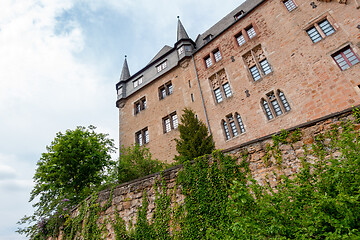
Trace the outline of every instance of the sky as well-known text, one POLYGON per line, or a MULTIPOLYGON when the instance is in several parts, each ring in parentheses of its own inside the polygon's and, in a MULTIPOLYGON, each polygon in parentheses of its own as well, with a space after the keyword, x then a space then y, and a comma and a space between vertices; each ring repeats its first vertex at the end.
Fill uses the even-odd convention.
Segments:
POLYGON ((116 99, 115 84, 118 82, 125 54, 127 58, 131 74, 135 73, 144 67, 164 45, 172 46, 176 42, 177 16, 179 16, 189 36, 195 41, 197 35, 204 32, 231 11, 241 4, 244 0, 181 0, 166 1, 162 0, 0 0, 0 7, 0 226, 0 240, 28 239, 14 232, 19 226, 15 223, 22 217, 33 213, 32 203, 28 202, 33 183, 32 178, 35 172, 37 161, 58 132, 64 132, 68 129, 74 129, 78 126, 86 126, 93 125, 97 127, 98 132, 107 133, 118 145, 118 112, 115 105, 116 99))

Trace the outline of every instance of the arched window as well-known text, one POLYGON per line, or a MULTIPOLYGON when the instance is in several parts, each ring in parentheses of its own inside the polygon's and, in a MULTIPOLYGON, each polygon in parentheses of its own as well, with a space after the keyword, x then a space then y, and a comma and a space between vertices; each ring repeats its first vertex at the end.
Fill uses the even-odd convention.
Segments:
POLYGON ((286 98, 284 93, 282 91, 278 90, 276 92, 272 91, 266 94, 266 97, 261 99, 261 104, 264 110, 266 116, 268 120, 272 120, 275 117, 277 117, 281 115, 285 112, 289 112, 291 109, 290 105, 286 98))
POLYGON ((224 131, 226 140, 228 140, 239 135, 240 134, 245 132, 245 127, 242 120, 241 116, 237 113, 233 114, 228 114, 224 120, 222 120, 222 124, 224 131))

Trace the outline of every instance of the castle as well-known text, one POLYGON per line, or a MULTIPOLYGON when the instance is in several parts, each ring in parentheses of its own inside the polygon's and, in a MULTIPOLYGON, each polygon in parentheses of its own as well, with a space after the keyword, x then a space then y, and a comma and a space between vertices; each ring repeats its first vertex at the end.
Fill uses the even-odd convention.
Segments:
POLYGON ((119 109, 119 134, 120 144, 126 147, 136 143, 148 147, 153 156, 163 161, 171 161, 176 153, 175 138, 180 137, 177 129, 182 110, 186 107, 193 109, 201 120, 206 123, 218 149, 229 149, 274 133, 282 129, 292 128, 319 119, 360 104, 360 6, 358 0, 312 0, 247 0, 209 29, 197 37, 195 41, 190 38, 180 20, 178 19, 177 40, 173 47, 165 46, 144 68, 130 76, 127 60, 125 60, 119 82, 116 84, 117 96, 116 105, 119 109))

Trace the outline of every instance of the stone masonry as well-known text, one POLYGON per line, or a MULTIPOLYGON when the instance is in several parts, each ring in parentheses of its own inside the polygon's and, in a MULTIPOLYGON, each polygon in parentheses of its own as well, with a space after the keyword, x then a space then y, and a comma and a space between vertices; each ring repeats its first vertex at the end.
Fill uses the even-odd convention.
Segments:
MULTIPOLYGON (((263 158, 266 153, 266 144, 272 145, 273 140, 271 136, 267 136, 235 147, 226 153, 235 156, 239 156, 239 161, 242 160, 241 153, 245 151, 249 153, 246 161, 249 161, 249 166, 254 178, 261 184, 268 182, 274 187, 277 181, 274 172, 278 176, 282 174, 289 176, 299 171, 300 159, 304 154, 303 146, 313 143, 313 137, 321 133, 324 133, 334 125, 340 125, 340 123, 349 119, 354 120, 348 109, 347 111, 339 113, 320 119, 314 121, 302 126, 298 126, 302 134, 302 138, 291 146, 287 144, 280 144, 279 146, 283 159, 283 161, 280 168, 275 159, 271 156, 269 164, 265 164, 263 158)), ((147 192, 149 202, 148 211, 149 218, 151 217, 155 207, 154 201, 155 199, 155 192, 154 187, 156 179, 161 180, 160 174, 156 173, 118 186, 113 190, 111 206, 100 217, 100 221, 106 219, 114 219, 116 210, 125 221, 128 227, 130 222, 135 223, 137 209, 141 206, 142 202, 143 192, 147 192)), ((177 173, 181 170, 181 166, 176 166, 164 171, 163 178, 167 184, 168 194, 172 193, 176 184, 176 179, 177 173)), ((111 190, 109 189, 99 193, 98 202, 103 206, 108 202, 111 190)), ((184 197, 181 193, 181 187, 177 187, 172 202, 172 207, 175 203, 180 204, 184 201, 184 197)), ((107 226, 107 239, 115 239, 115 235, 110 223, 107 226)), ((73 214, 77 215, 78 209, 73 209, 73 214)), ((360 124, 356 124, 356 129, 360 129, 360 124)), ((340 155, 336 151, 333 156, 340 155)), ((314 158, 310 155, 308 157, 310 160, 314 158)), ((295 129, 289 129, 290 132, 295 129)), ((59 239, 63 239, 60 235, 59 239)))

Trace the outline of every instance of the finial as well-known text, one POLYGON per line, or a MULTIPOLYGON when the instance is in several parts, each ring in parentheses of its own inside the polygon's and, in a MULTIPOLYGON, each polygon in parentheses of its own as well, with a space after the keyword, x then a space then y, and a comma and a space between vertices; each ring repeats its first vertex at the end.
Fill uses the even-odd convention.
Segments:
POLYGON ((178 20, 180 17, 181 16, 177 16, 178 20))
POLYGON ((125 55, 125 58, 127 58, 127 55, 125 55))

